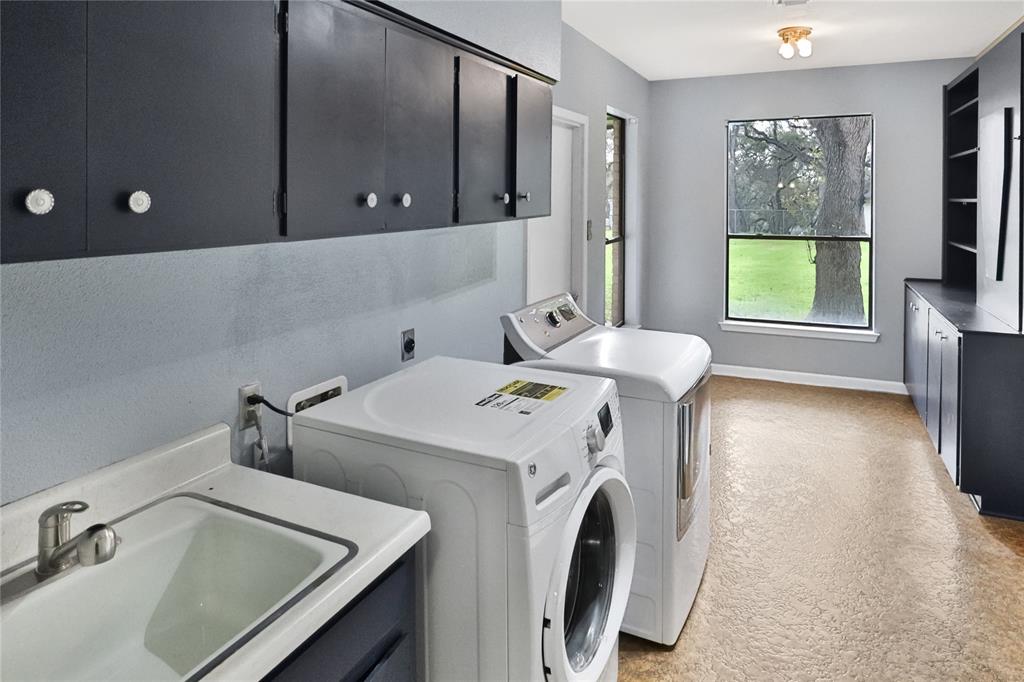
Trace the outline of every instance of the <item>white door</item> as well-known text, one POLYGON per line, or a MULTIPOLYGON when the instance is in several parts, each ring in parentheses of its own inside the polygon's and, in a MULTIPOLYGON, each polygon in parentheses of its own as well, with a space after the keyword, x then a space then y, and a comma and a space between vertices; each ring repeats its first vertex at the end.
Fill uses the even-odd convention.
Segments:
POLYGON ((582 294, 582 261, 585 214, 583 149, 585 145, 586 119, 570 112, 556 111, 552 129, 552 176, 551 216, 528 220, 526 231, 526 301, 531 302, 569 291, 580 301, 582 294))

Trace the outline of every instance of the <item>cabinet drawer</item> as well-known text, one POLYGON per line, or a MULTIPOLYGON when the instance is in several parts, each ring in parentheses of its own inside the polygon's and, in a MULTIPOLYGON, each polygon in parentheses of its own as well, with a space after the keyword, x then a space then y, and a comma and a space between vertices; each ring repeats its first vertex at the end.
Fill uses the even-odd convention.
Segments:
POLYGON ((312 637, 265 679, 269 680, 303 682, 310 680, 358 680, 371 679, 379 681, 413 680, 415 676, 415 584, 411 552, 312 637))

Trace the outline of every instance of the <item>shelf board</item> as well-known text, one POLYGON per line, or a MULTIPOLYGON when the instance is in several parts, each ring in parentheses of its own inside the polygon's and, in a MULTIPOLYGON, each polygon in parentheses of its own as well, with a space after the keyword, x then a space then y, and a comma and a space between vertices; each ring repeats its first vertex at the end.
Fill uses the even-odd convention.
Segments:
POLYGON ((947 114, 951 117, 960 113, 978 104, 980 98, 976 97, 951 111, 947 114))
POLYGON ((975 198, 950 198, 947 200, 951 203, 972 204, 970 203, 976 204, 978 200, 975 198))
POLYGON ((975 155, 979 152, 979 148, 973 148, 949 155, 949 160, 975 155))
POLYGON ((951 246, 973 254, 977 254, 977 246, 971 244, 949 240, 947 243, 951 246))

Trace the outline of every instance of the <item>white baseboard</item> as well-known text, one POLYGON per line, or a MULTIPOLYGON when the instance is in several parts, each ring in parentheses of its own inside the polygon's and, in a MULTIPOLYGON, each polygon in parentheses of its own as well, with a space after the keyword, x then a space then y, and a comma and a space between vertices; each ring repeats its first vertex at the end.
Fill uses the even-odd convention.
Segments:
POLYGON ((907 391, 905 385, 900 382, 792 371, 712 363, 712 372, 716 375, 827 387, 906 395, 907 391))

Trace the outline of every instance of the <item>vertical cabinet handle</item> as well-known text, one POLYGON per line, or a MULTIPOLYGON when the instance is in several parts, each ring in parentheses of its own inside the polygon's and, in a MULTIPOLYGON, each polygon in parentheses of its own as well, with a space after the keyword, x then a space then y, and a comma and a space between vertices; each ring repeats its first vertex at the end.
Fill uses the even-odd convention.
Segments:
POLYGON ((25 205, 28 211, 35 215, 44 215, 48 213, 53 209, 55 202, 53 194, 45 189, 39 188, 31 191, 25 196, 25 205))
POLYGON ((128 201, 128 205, 131 211, 137 214, 145 214, 151 207, 152 203, 150 195, 146 192, 142 190, 136 190, 130 194, 128 201))
POLYGON ((501 202, 507 206, 510 202, 510 197, 509 193, 505 192, 506 193, 500 193, 496 194, 496 200, 501 202))
POLYGON ((397 201, 401 206, 405 208, 409 208, 412 204, 412 197, 410 193, 405 193, 399 196, 396 196, 397 201))
POLYGON ((376 207, 378 203, 378 198, 375 192, 371 192, 367 194, 362 196, 361 198, 363 205, 371 209, 376 207))
POLYGON ((520 193, 518 194, 518 198, 527 202, 531 202, 531 194, 530 192, 526 192, 524 193, 520 193))

